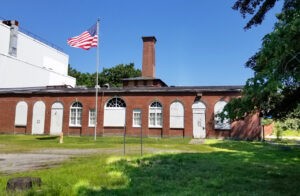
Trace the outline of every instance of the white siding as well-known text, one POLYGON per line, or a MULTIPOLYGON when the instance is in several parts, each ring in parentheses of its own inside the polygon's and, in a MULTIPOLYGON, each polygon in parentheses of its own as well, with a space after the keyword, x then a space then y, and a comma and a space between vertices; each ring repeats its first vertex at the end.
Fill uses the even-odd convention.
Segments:
POLYGON ((17 56, 13 57, 8 54, 10 37, 10 27, 1 23, 0 24, 0 88, 28 87, 54 85, 69 85, 73 87, 76 85, 76 79, 67 75, 68 73, 68 62, 69 58, 68 55, 33 38, 21 32, 18 33, 17 50, 17 56))
POLYGON ((10 36, 10 28, 6 25, 2 24, 2 21, 0 24, 0 53, 8 55, 9 46, 10 36))
POLYGON ((40 67, 44 67, 47 69, 51 69, 56 72, 62 74, 67 75, 68 61, 69 58, 68 55, 61 52, 33 38, 28 36, 21 32, 19 32, 18 39, 18 53, 17 58, 21 60, 35 65, 40 67))
POLYGON ((55 72, 44 69, 31 64, 26 63, 22 61, 16 59, 16 58, 5 55, 0 54, 0 88, 26 87, 40 86, 55 85, 70 85, 74 87, 76 83, 76 79, 72 77, 59 74, 55 72))

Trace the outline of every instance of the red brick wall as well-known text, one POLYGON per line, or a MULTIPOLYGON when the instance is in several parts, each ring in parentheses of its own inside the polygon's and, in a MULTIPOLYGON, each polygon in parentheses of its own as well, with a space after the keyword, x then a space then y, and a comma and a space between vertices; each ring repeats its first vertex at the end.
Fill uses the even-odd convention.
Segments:
POLYGON ((232 123, 232 129, 230 132, 230 137, 232 138, 236 138, 251 139, 249 140, 256 139, 261 139, 261 133, 260 118, 258 113, 247 117, 243 120, 235 121, 237 122, 232 123))
POLYGON ((265 125, 264 128, 264 132, 265 136, 269 136, 273 133, 274 127, 274 122, 268 125, 265 125))
MULTIPOLYGON (((195 93, 149 93, 147 94, 143 93, 127 94, 123 93, 109 94, 102 94, 100 91, 98 99, 98 118, 97 135, 123 135, 124 131, 123 127, 114 128, 112 127, 103 127, 104 104, 110 99, 115 96, 122 98, 126 104, 126 134, 129 135, 139 136, 141 129, 132 127, 132 114, 134 109, 141 109, 142 113, 142 127, 143 135, 147 136, 166 137, 193 137, 193 126, 192 105, 195 101, 196 96, 195 93), (170 104, 176 100, 181 102, 184 107, 184 129, 171 129, 169 120, 170 104), (163 128, 148 128, 148 118, 149 106, 153 101, 157 101, 161 103, 163 107, 163 128)), ((0 133, 16 133, 31 134, 32 124, 32 111, 34 103, 40 100, 44 102, 46 106, 45 123, 45 134, 49 134, 50 130, 51 107, 54 102, 58 101, 62 103, 64 107, 63 120, 63 131, 65 135, 94 135, 94 127, 88 127, 89 109, 94 108, 95 99, 94 94, 84 94, 65 94, 33 95, 28 96, 20 95, 0 95, 0 133), (83 103, 82 123, 82 127, 69 127, 69 113, 71 104, 76 101, 83 103), (16 104, 20 101, 26 101, 28 105, 27 127, 14 127, 15 111, 16 104)), ((207 137, 220 138, 228 137, 252 139, 259 138, 260 133, 259 120, 256 115, 246 118, 245 120, 232 123, 232 129, 223 131, 214 129, 214 106, 217 101, 222 100, 228 101, 233 97, 240 95, 237 93, 203 93, 201 100, 206 106, 206 133, 207 137)))
POLYGON ((142 76, 145 77, 155 77, 155 45, 156 39, 153 37, 143 37, 143 49, 142 72, 142 76))

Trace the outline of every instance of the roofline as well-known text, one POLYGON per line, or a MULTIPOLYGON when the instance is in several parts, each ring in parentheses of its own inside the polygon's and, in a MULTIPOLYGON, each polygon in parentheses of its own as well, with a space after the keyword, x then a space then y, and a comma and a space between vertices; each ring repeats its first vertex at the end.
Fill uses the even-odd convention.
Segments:
MULTIPOLYGON (((231 92, 241 92, 244 87, 240 85, 235 86, 190 86, 168 87, 139 87, 117 88, 102 88, 98 90, 99 94, 102 93, 208 93, 231 92)), ((0 88, 0 95, 10 95, 15 94, 13 95, 32 94, 86 94, 95 93, 95 88, 58 88, 36 87, 27 88, 0 88)))
POLYGON ((151 80, 153 81, 157 81, 161 83, 162 85, 167 87, 168 86, 165 82, 158 78, 146 77, 137 77, 135 78, 126 78, 121 80, 124 81, 151 81, 151 80))

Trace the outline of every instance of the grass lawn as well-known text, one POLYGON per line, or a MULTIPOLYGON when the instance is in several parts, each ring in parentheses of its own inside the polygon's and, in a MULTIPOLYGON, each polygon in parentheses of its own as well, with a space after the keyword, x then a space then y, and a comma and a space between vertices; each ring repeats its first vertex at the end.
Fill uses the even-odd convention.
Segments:
POLYGON ((300 148, 292 145, 285 147, 258 142, 206 140, 204 144, 188 144, 189 139, 162 139, 148 138, 144 139, 145 156, 139 156, 139 138, 127 138, 127 156, 122 156, 123 139, 119 137, 100 137, 95 141, 88 137, 65 137, 64 144, 58 144, 58 138, 39 136, 24 136, 0 135, 0 153, 25 152, 43 148, 56 148, 80 149, 84 148, 111 149, 121 149, 110 153, 100 153, 73 158, 53 168, 7 175, 0 173, 0 195, 7 195, 5 189, 7 180, 12 177, 23 176, 41 177, 43 183, 41 187, 25 192, 17 193, 21 195, 298 195, 300 191, 300 148))
POLYGON ((293 136, 300 137, 300 130, 286 130, 282 132, 282 136, 293 136))

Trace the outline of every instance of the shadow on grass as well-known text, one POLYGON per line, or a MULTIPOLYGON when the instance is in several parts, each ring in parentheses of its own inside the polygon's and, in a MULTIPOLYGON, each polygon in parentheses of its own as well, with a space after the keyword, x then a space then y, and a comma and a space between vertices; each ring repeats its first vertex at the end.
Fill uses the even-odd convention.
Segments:
POLYGON ((300 174, 300 159, 299 155, 291 152, 283 153, 272 148, 272 147, 265 149, 264 144, 238 143, 227 142, 213 145, 219 148, 226 148, 237 151, 235 152, 187 153, 158 155, 150 157, 145 157, 140 159, 128 160, 123 159, 115 162, 108 165, 108 170, 119 174, 120 181, 114 180, 115 184, 97 189, 88 185, 84 185, 77 188, 76 194, 81 195, 164 195, 214 195, 219 194, 250 195, 279 195, 283 194, 288 195, 297 195, 300 190, 299 184, 300 174), (261 153, 267 154, 267 156, 257 156, 261 153), (284 163, 280 163, 282 159, 288 159, 284 163))
POLYGON ((55 140, 60 137, 58 136, 44 136, 42 137, 36 137, 37 140, 55 140))

